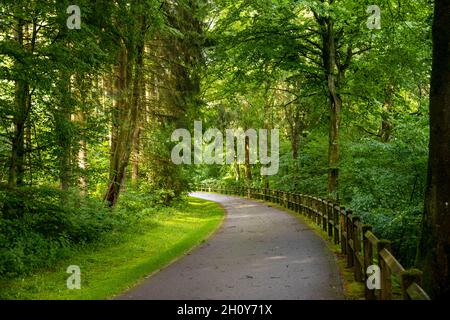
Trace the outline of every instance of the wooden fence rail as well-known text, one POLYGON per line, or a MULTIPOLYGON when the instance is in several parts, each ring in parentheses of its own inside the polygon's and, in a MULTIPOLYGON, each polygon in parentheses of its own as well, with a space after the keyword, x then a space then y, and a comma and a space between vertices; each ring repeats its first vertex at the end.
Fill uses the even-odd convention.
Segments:
POLYGON ((390 241, 379 239, 373 234, 371 226, 363 224, 357 216, 350 210, 340 206, 336 203, 308 195, 269 189, 199 185, 196 190, 204 192, 212 192, 230 195, 235 195, 274 203, 301 214, 307 217, 322 228, 327 235, 329 240, 340 246, 341 251, 346 257, 347 267, 353 270, 356 281, 365 282, 365 299, 370 300, 389 300, 393 299, 392 290, 393 275, 397 278, 400 284, 402 298, 406 300, 430 300, 429 296, 421 287, 421 271, 414 269, 405 270, 393 255, 390 248, 390 241), (380 289, 371 290, 366 283, 375 278, 366 272, 372 266, 377 266, 380 273, 380 289))

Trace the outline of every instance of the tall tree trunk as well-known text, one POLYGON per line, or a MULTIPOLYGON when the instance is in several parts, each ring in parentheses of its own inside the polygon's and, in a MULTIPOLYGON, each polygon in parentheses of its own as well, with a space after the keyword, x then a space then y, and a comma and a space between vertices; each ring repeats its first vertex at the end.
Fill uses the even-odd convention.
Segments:
POLYGON ((240 165, 239 165, 236 160, 234 163, 235 171, 236 180, 238 183, 241 179, 240 165))
POLYGON ((392 103, 394 91, 395 90, 393 85, 391 84, 390 83, 386 89, 382 112, 382 123, 380 135, 381 136, 381 140, 385 143, 389 141, 391 134, 392 127, 391 116, 390 114, 391 112, 392 103))
MULTIPOLYGON (((29 90, 29 84, 24 80, 20 79, 15 81, 15 103, 14 126, 14 133, 12 141, 12 145, 10 161, 8 182, 9 186, 14 187, 23 184, 23 180, 24 168, 23 170, 25 152, 24 145, 24 135, 26 122, 28 117, 29 109, 28 101, 30 93, 29 90)), ((16 40, 19 46, 24 47, 24 24, 22 20, 19 20, 16 27, 16 40)), ((21 63, 15 62, 22 67, 21 63)))
POLYGON ((245 171, 247 183, 252 181, 252 166, 250 162, 250 141, 249 137, 246 137, 245 140, 245 171))
POLYGON ((334 28, 334 23, 330 18, 326 18, 323 27, 323 60, 325 68, 325 73, 327 81, 327 85, 329 96, 329 110, 330 114, 329 133, 328 164, 328 193, 330 198, 337 200, 339 200, 338 188, 339 184, 339 172, 340 150, 339 138, 341 118, 342 101, 337 91, 338 84, 343 76, 337 67, 336 60, 336 48, 334 28))
MULTIPOLYGON (((264 103, 264 129, 268 131, 269 133, 269 131, 273 125, 270 120, 271 120, 270 114, 271 108, 271 104, 269 96, 269 90, 271 87, 271 82, 267 81, 265 84, 264 103)), ((265 189, 269 189, 270 188, 270 184, 269 179, 267 175, 262 175, 263 185, 265 189)), ((264 165, 262 166, 266 166, 268 165, 264 165)), ((270 139, 269 136, 268 139, 270 139)), ((272 143, 272 141, 269 142, 272 143)))
POLYGON ((138 49, 138 54, 136 60, 136 67, 137 69, 135 78, 134 83, 133 102, 138 113, 139 114, 136 121, 137 123, 134 129, 133 139, 132 144, 133 144, 132 159, 132 184, 136 186, 138 182, 139 176, 139 165, 141 145, 141 136, 143 124, 145 123, 147 114, 146 105, 144 102, 147 96, 147 92, 146 87, 144 81, 144 76, 143 72, 144 66, 144 55, 146 52, 146 47, 144 43, 142 43, 138 49))
MULTIPOLYGON (((84 192, 87 190, 88 184, 88 179, 86 170, 87 168, 87 146, 86 139, 82 135, 79 141, 79 146, 77 158, 79 174, 78 180, 78 184, 81 191, 84 192)), ((86 117, 84 112, 80 111, 76 116, 78 122, 79 122, 80 126, 84 126, 86 121, 86 117)))
POLYGON ((340 99, 336 100, 332 99, 330 102, 330 117, 329 138, 328 165, 329 169, 328 176, 328 193, 332 199, 339 200, 338 188, 339 186, 339 167, 340 155, 339 134, 341 118, 341 109, 342 105, 340 99))
POLYGON ((71 128, 72 122, 71 115, 72 117, 72 112, 69 98, 71 89, 70 86, 70 76, 65 72, 61 72, 60 87, 60 91, 59 104, 58 108, 55 112, 55 131, 57 136, 58 150, 59 173, 60 187, 63 190, 68 190, 71 185, 72 174, 71 170, 72 162, 72 136, 73 136, 71 128))
POLYGON ((118 70, 118 75, 116 79, 116 90, 117 100, 115 109, 119 110, 113 114, 119 119, 113 119, 113 123, 117 126, 116 138, 112 140, 111 150, 112 154, 110 166, 110 180, 105 199, 110 206, 114 206, 117 202, 122 187, 124 183, 126 173, 126 169, 129 163, 133 146, 133 139, 136 134, 141 97, 141 88, 143 73, 144 35, 146 30, 144 17, 140 17, 140 23, 141 37, 137 43, 133 41, 123 46, 119 56, 118 70))
POLYGON ((116 68, 116 78, 114 82, 114 106, 112 112, 111 143, 110 152, 110 157, 109 184, 105 199, 111 207, 116 204, 125 173, 125 166, 121 165, 123 154, 122 150, 123 146, 120 135, 121 130, 121 126, 126 125, 126 119, 123 119, 123 109, 125 109, 127 105, 126 90, 127 78, 127 53, 125 45, 123 45, 120 51, 118 59, 118 64, 116 68))
POLYGON ((132 165, 132 183, 133 185, 137 185, 139 176, 139 166, 140 146, 140 139, 141 131, 139 127, 136 131, 135 129, 135 134, 133 140, 133 144, 132 165))
POLYGON ((297 160, 299 156, 300 138, 305 126, 304 119, 302 118, 300 110, 299 111, 300 106, 296 106, 296 111, 295 109, 293 120, 292 118, 291 131, 291 143, 293 160, 297 160))
POLYGON ((430 137, 429 154, 428 177, 425 198, 425 207, 422 234, 418 252, 418 261, 423 271, 423 283, 426 289, 434 299, 450 300, 450 159, 450 33, 447 29, 450 25, 450 2, 446 0, 436 0, 433 27, 433 68, 431 80, 430 107, 430 137))
POLYGON ((291 140, 292 150, 292 154, 293 160, 297 160, 299 156, 299 150, 300 140, 300 136, 296 132, 292 135, 291 140))
MULTIPOLYGON (((27 158, 29 175, 29 180, 28 182, 31 187, 33 184, 33 163, 31 149, 32 151, 32 140, 31 125, 31 121, 28 120, 25 130, 25 142, 27 158)), ((29 101, 31 98, 31 96, 29 96, 29 101)), ((31 103, 31 101, 28 102, 31 103)))

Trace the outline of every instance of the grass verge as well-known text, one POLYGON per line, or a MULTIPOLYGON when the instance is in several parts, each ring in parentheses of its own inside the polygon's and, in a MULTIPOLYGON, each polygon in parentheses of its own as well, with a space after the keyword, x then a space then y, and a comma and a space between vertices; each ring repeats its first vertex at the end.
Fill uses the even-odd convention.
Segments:
POLYGON ((80 248, 68 259, 62 261, 52 268, 28 276, 0 282, 0 299, 64 300, 90 300, 109 299, 137 284, 150 274, 154 273, 188 252, 207 238, 220 226, 224 216, 224 211, 218 204, 194 198, 189 198, 187 204, 181 208, 165 208, 149 214, 138 224, 119 234, 110 234, 100 243, 88 245, 80 248), (78 265, 81 270, 81 290, 71 290, 67 289, 66 281, 70 275, 66 271, 69 265, 78 265))

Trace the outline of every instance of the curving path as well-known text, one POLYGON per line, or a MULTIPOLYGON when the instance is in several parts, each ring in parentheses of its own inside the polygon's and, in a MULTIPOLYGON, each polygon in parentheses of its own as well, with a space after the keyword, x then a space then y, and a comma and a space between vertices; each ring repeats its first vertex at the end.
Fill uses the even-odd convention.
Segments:
POLYGON ((121 299, 134 299, 143 300, 150 299, 185 300, 189 299, 240 300, 264 300, 331 299, 343 299, 342 285, 335 259, 326 246, 325 242, 308 227, 290 214, 262 203, 235 197, 203 193, 193 193, 192 196, 220 203, 226 210, 227 216, 221 228, 211 239, 178 261, 147 279, 136 287, 116 298, 121 299))

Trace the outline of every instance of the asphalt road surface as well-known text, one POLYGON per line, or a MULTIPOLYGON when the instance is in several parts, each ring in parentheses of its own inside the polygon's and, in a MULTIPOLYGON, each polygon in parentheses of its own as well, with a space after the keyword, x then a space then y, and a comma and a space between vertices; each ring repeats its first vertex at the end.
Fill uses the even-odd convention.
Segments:
POLYGON ((342 283, 334 256, 327 248, 325 242, 307 226, 291 215, 281 210, 262 203, 236 197, 203 193, 195 193, 191 196, 220 203, 226 210, 227 215, 221 228, 206 242, 181 259, 145 280, 137 286, 118 296, 117 299, 156 300, 321 300, 343 299, 342 283))

